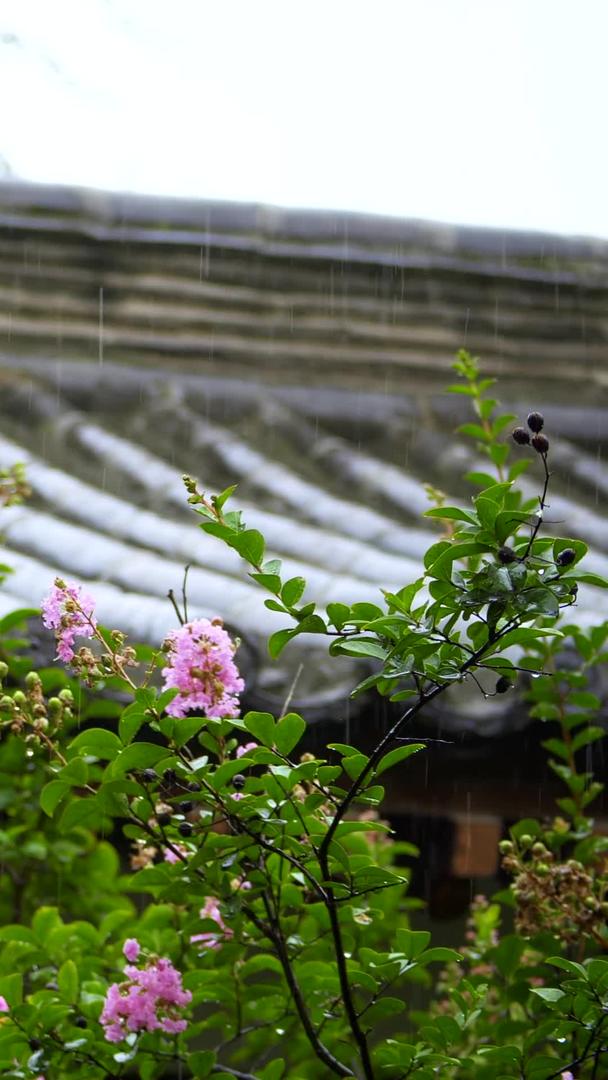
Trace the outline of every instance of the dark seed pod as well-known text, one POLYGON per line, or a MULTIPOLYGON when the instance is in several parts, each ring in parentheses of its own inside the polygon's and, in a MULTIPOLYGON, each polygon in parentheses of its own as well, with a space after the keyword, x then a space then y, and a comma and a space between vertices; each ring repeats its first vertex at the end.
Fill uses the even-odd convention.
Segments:
POLYGON ((156 814, 156 820, 160 826, 166 826, 170 824, 171 820, 171 814, 166 812, 156 814))
POLYGON ((192 825, 186 821, 182 821, 178 826, 178 831, 182 837, 188 837, 192 835, 193 829, 192 825))
POLYGON ((151 783, 157 781, 157 775, 154 769, 146 768, 148 769, 143 770, 142 775, 143 779, 147 782, 151 783))
POLYGON ((495 688, 495 692, 498 694, 503 694, 507 692, 511 688, 512 684, 511 680, 505 676, 501 676, 497 681, 495 688))
POLYGON ((239 790, 243 788, 245 784, 246 780, 245 776, 242 774, 236 774, 233 778, 232 782, 235 789, 239 790))
POLYGON ((532 436, 531 443, 535 450, 540 454, 545 455, 549 449, 549 441, 546 436, 541 433, 532 436))
POLYGON ((179 804, 178 808, 180 813, 186 814, 190 812, 193 808, 193 802, 189 800, 185 800, 179 804))
POLYGON ((530 443, 530 436, 528 431, 524 428, 520 426, 515 428, 512 432, 512 437, 515 442, 519 445, 526 445, 530 443))
POLYGON ((499 562, 505 565, 512 563, 517 560, 517 556, 514 550, 506 545, 499 548, 498 553, 497 553, 499 562))
POLYGON ((562 567, 566 567, 572 564, 576 558, 576 552, 571 548, 566 548, 559 552, 555 560, 558 566, 562 567))
POLYGON ((187 789, 191 792, 196 793, 201 791, 201 784, 196 781, 192 781, 187 784, 187 789))
POLYGON ((532 411, 527 418, 527 424, 531 431, 538 434, 542 429, 544 425, 544 418, 542 414, 536 411, 532 411))

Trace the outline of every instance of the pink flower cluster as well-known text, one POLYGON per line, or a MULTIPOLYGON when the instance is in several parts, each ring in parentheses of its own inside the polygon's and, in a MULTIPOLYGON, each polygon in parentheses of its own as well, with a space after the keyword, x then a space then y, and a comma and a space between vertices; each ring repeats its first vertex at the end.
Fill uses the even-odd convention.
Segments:
POLYGON ((68 664, 74 657, 74 641, 77 636, 91 638, 97 625, 94 613, 94 599, 79 586, 63 582, 60 578, 56 578, 49 595, 43 599, 41 606, 43 623, 48 628, 55 630, 57 645, 57 656, 68 664))
POLYGON ((130 1032, 161 1030, 169 1034, 177 1034, 187 1028, 187 1021, 179 1015, 179 1010, 191 1003, 192 993, 183 989, 181 975, 167 958, 151 959, 142 967, 133 966, 140 954, 140 947, 137 939, 128 939, 123 946, 124 955, 129 962, 124 969, 126 979, 119 984, 115 983, 109 987, 100 1019, 105 1029, 105 1038, 112 1043, 123 1041, 130 1032))
POLYGON ((176 688, 180 692, 167 707, 167 713, 176 717, 184 717, 189 711, 200 710, 207 716, 238 716, 238 694, 244 689, 244 683, 232 658, 236 647, 218 620, 199 619, 187 623, 167 636, 165 646, 168 653, 168 663, 162 672, 165 679, 163 689, 176 688))

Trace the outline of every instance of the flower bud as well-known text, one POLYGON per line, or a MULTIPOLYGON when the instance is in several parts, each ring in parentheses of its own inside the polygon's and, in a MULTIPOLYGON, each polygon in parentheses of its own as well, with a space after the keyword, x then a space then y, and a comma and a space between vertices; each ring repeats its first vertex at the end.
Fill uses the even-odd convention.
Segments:
POLYGON ((74 698, 71 689, 65 688, 59 692, 58 697, 65 705, 72 706, 74 702, 74 698))
POLYGON ((527 848, 531 846, 533 842, 533 837, 528 834, 523 834, 519 839, 519 843, 522 848, 527 848))
POLYGON ((527 418, 527 424, 531 431, 538 434, 542 429, 544 425, 544 418, 542 414, 536 411, 532 411, 527 418))
POLYGON ((31 671, 26 674, 24 681, 25 685, 28 690, 33 690, 42 684, 39 676, 35 671, 31 671))
POLYGON ((51 697, 48 701, 48 710, 51 715, 55 717, 62 712, 63 704, 61 700, 57 697, 51 697))
POLYGON ((534 434, 531 440, 531 443, 533 447, 539 454, 544 455, 548 453, 549 449, 549 441, 545 435, 541 434, 534 434))
POLYGON ((541 857, 546 856, 547 850, 545 846, 542 842, 538 841, 532 847, 532 854, 537 857, 541 857))
POLYGON ((0 699, 0 710, 12 710, 14 707, 13 699, 8 695, 3 695, 0 699))
POLYGON ((8 665, 4 661, 0 661, 0 680, 5 679, 8 674, 9 670, 8 665))
POLYGON ((572 564, 576 558, 576 552, 571 548, 565 548, 557 555, 555 560, 558 566, 562 567, 566 567, 572 564))
POLYGON ((500 841, 498 846, 501 854, 506 855, 513 853, 513 843, 509 840, 505 840, 500 841))
POLYGON ((519 445, 526 445, 530 443, 530 436, 527 430, 520 426, 515 428, 512 432, 512 437, 515 442, 519 445))
POLYGON ((13 696, 13 700, 15 704, 20 707, 27 704, 27 700, 26 696, 22 690, 16 690, 13 696))
POLYGON ((510 564, 517 560, 517 556, 514 550, 509 545, 504 545, 498 549, 497 556, 500 563, 504 565, 510 564))

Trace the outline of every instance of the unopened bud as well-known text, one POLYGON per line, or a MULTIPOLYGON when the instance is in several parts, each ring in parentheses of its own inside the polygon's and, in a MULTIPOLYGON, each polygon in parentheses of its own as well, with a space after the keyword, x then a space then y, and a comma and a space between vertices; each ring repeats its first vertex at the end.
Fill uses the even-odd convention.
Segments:
POLYGON ((35 671, 31 671, 26 674, 24 681, 25 685, 28 690, 33 690, 42 684, 39 676, 35 671))
POLYGON ((20 690, 16 690, 13 696, 13 700, 16 705, 21 707, 27 704, 27 699, 25 693, 20 690))
POLYGON ((71 689, 65 688, 59 692, 58 696, 61 702, 66 705, 70 706, 74 704, 74 699, 71 689))
POLYGON ((547 437, 541 433, 542 434, 536 434, 531 438, 531 443, 534 449, 541 455, 546 455, 549 450, 549 441, 547 437))
POLYGON ((504 855, 510 855, 513 851, 513 843, 509 840, 501 840, 498 846, 500 852, 504 855))
POLYGON ((512 563, 517 560, 517 556, 514 550, 509 545, 504 545, 498 549, 497 556, 500 563, 507 565, 512 563))
POLYGON ((8 674, 9 670, 8 666, 4 661, 0 661, 0 680, 3 680, 8 674))
POLYGON ((51 715, 55 716, 62 712, 63 704, 58 697, 53 697, 48 700, 48 710, 51 715))
POLYGON ((547 850, 544 844, 540 841, 533 844, 532 849, 532 854, 537 857, 541 857, 546 856, 547 850))
POLYGON ((530 443, 530 436, 528 431, 524 428, 520 426, 516 428, 512 431, 512 437, 515 442, 519 445, 526 445, 530 443))
POLYGON ((557 554, 555 561, 561 567, 566 567, 572 564, 576 559, 576 553, 574 549, 570 548, 565 548, 557 554))
POLYGON ((528 834, 523 834, 519 839, 519 843, 522 848, 527 848, 531 846, 533 842, 533 837, 528 834))
POLYGON ((498 694, 503 694, 507 692, 512 687, 512 683, 510 679, 505 676, 501 676, 497 681, 495 688, 495 692, 498 694))
POLYGON ((527 416, 527 426, 535 433, 539 433, 542 429, 544 425, 544 417, 540 412, 534 411, 527 416))

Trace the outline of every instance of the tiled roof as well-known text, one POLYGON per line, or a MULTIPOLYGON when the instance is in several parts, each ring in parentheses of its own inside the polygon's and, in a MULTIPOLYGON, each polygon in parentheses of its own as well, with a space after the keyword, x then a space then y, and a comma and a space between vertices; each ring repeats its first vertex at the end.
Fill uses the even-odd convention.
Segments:
MULTIPOLYGON (((463 344, 482 355, 488 372, 501 375, 501 397, 520 414, 530 406, 542 407, 555 434, 556 493, 550 509, 560 528, 591 543, 590 568, 608 571, 608 532, 605 528, 608 348, 608 244, 601 242, 457 228, 358 216, 143 198, 8 184, 0 185, 1 466, 26 459, 34 500, 4 512, 1 523, 15 572, 6 586, 14 599, 35 605, 56 571, 93 583, 103 620, 156 643, 174 621, 165 593, 181 588, 184 564, 190 564, 188 595, 192 612, 220 614, 246 638, 261 700, 283 693, 293 671, 262 661, 261 635, 281 625, 232 553, 199 532, 185 501, 180 474, 193 473, 212 491, 237 480, 247 522, 266 533, 271 550, 308 578, 310 596, 320 601, 376 599, 379 587, 399 585, 416 576, 432 530, 420 517, 427 504, 423 483, 431 481, 459 499, 469 497, 460 477, 475 456, 450 436, 466 405, 442 393, 454 352, 463 344)), ((293 651, 302 698, 342 701, 352 672, 329 665, 312 637, 293 651)), ((578 614, 583 620, 608 614, 603 594, 585 587, 578 614)))

